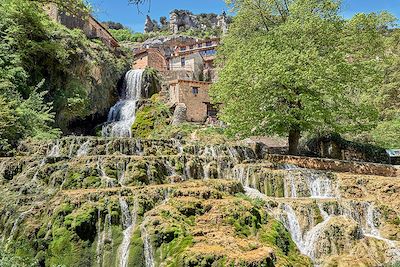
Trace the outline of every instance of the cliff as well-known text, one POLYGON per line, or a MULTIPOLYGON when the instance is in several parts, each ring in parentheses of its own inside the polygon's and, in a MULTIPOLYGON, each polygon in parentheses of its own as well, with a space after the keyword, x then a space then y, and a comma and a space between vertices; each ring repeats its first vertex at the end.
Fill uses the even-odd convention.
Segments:
POLYGON ((227 32, 229 23, 231 22, 231 18, 227 16, 225 12, 219 15, 213 13, 205 14, 200 14, 196 15, 189 11, 185 10, 173 10, 170 14, 169 22, 164 18, 161 19, 159 23, 147 16, 145 24, 145 33, 155 32, 160 31, 168 31, 172 34, 178 34, 184 32, 197 32, 201 31, 206 32, 211 32, 217 35, 227 32))

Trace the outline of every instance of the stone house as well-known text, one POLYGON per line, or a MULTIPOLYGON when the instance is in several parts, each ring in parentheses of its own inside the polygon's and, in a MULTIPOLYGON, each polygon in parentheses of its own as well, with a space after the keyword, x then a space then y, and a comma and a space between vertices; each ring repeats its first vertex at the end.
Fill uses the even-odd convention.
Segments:
POLYGON ((203 40, 197 40, 193 42, 187 43, 176 47, 174 53, 169 60, 169 69, 176 71, 183 70, 187 70, 192 71, 196 80, 214 81, 216 78, 215 71, 213 63, 216 55, 216 49, 219 44, 219 38, 203 40))
POLYGON ((217 78, 214 63, 217 48, 220 40, 218 38, 202 40, 190 37, 178 36, 169 36, 146 41, 141 48, 135 50, 133 68, 136 69, 143 69, 150 67, 157 69, 163 78, 167 83, 166 91, 168 91, 170 106, 172 108, 185 105, 187 110, 186 114, 187 120, 191 122, 204 123, 208 120, 216 121, 217 110, 211 103, 208 93, 211 84, 217 78))
POLYGON ((106 45, 111 49, 115 49, 120 46, 117 41, 106 28, 91 15, 80 16, 68 13, 59 9, 56 4, 48 4, 44 6, 44 10, 49 16, 53 20, 65 26, 70 29, 81 29, 85 34, 88 38, 95 39, 99 39, 106 45))
POLYGON ((210 102, 210 98, 208 93, 211 83, 202 81, 179 80, 175 80, 170 82, 169 91, 169 97, 172 107, 182 103, 186 105, 187 111, 187 121, 193 122, 204 123, 209 117, 215 118, 217 113, 216 109, 210 102))
POLYGON ((145 69, 146 67, 150 67, 155 69, 161 72, 166 70, 168 69, 168 65, 164 55, 163 56, 162 52, 155 48, 150 48, 148 49, 142 49, 135 52, 134 58, 133 69, 145 69))

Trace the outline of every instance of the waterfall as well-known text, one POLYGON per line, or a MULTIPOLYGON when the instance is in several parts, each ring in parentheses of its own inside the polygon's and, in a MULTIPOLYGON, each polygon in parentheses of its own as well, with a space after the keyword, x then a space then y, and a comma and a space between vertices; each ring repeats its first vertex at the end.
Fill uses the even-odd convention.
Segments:
POLYGON ((102 162, 101 161, 99 156, 96 163, 97 167, 96 167, 100 175, 100 176, 102 183, 105 187, 110 188, 115 187, 116 183, 115 184, 115 179, 113 179, 107 176, 106 172, 104 171, 102 162))
POLYGON ((14 222, 8 239, 9 243, 12 239, 14 239, 15 232, 16 232, 18 227, 26 217, 29 214, 33 211, 33 207, 26 211, 20 214, 14 222))
POLYGON ((400 260, 400 248, 397 243, 396 241, 390 240, 385 238, 381 236, 379 229, 376 226, 376 224, 379 219, 377 219, 377 215, 375 211, 375 208, 373 203, 368 203, 366 207, 365 226, 361 228, 365 236, 374 238, 382 241, 385 242, 388 247, 392 257, 397 260, 400 260))
POLYGON ((131 70, 126 73, 125 78, 125 82, 126 86, 122 96, 118 102, 110 109, 108 116, 108 124, 102 128, 102 132, 103 136, 108 137, 132 137, 131 127, 135 121, 136 116, 137 102, 141 98, 142 86, 143 70, 131 70))
POLYGON ((152 248, 149 235, 148 234, 147 230, 144 224, 143 224, 141 228, 142 240, 143 238, 144 246, 145 265, 145 267, 155 267, 153 251, 152 248))
POLYGON ((284 182, 284 196, 286 197, 297 198, 297 193, 295 179, 294 175, 292 172, 288 172, 288 177, 285 177, 284 182))
POLYGON ((101 232, 101 222, 102 224, 101 217, 101 212, 99 208, 98 211, 98 227, 97 225, 98 230, 96 231, 98 231, 96 251, 97 260, 98 266, 102 266, 103 253, 105 237, 105 231, 101 232))
POLYGON ((119 200, 122 213, 122 224, 124 229, 123 234, 123 240, 120 247, 120 256, 119 266, 122 267, 128 267, 129 252, 131 237, 134 229, 136 225, 138 209, 138 203, 137 199, 135 199, 134 206, 132 212, 129 211, 129 208, 127 203, 126 200, 122 199, 119 200))
POLYGON ((293 240, 296 244, 302 253, 303 253, 304 250, 302 234, 300 224, 298 219, 293 209, 290 205, 286 204, 283 204, 283 210, 286 216, 285 217, 282 213, 281 216, 281 220, 285 226, 289 231, 291 234, 293 240))
POLYGON ((77 155, 78 157, 87 156, 88 154, 90 142, 90 140, 88 140, 82 144, 79 148, 77 152, 77 155))
POLYGON ((68 151, 69 151, 68 153, 68 157, 70 157, 71 159, 72 156, 75 143, 75 139, 72 139, 72 142, 70 144, 68 151))
POLYGON ((308 178, 308 182, 310 190, 310 194, 312 198, 332 198, 337 197, 338 194, 336 192, 331 180, 327 177, 325 177, 317 173, 309 173, 308 178))
POLYGON ((55 145, 53 145, 52 149, 50 151, 47 155, 47 157, 59 157, 60 155, 60 149, 59 140, 57 140, 55 145))

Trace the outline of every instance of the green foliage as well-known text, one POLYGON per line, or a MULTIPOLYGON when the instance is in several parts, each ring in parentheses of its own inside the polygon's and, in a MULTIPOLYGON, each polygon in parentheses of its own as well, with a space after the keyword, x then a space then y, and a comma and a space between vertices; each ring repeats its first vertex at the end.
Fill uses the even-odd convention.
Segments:
POLYGON ((395 149, 400 148, 400 137, 399 139, 400 131, 400 119, 394 119, 396 120, 392 120, 384 121, 378 124, 376 128, 372 131, 372 136, 375 143, 380 146, 390 149, 395 149))
POLYGON ((0 248, 0 266, 5 267, 32 267, 37 266, 37 263, 33 260, 28 258, 22 257, 15 255, 15 253, 11 253, 7 252, 5 248, 1 247, 0 248))
POLYGON ((211 94, 215 103, 224 103, 220 117, 229 124, 230 133, 245 136, 271 134, 286 135, 290 133, 299 134, 305 131, 315 132, 325 128, 343 132, 350 131, 354 132, 370 129, 378 118, 376 109, 370 102, 364 101, 370 97, 369 93, 380 83, 382 76, 375 56, 382 54, 382 39, 379 31, 390 19, 383 15, 359 16, 347 21, 338 16, 339 6, 337 2, 328 0, 318 1, 309 0, 303 1, 278 1, 262 0, 258 6, 253 0, 234 1, 237 15, 218 55, 220 64, 225 65, 219 73, 219 81, 212 87, 211 94), (254 18, 249 22, 248 17, 254 18))
POLYGON ((144 33, 134 32, 129 29, 125 28, 123 29, 111 29, 109 30, 112 35, 120 42, 144 42, 149 39, 151 38, 170 35, 170 31, 161 31, 148 33, 144 33))
POLYGON ((80 15, 87 11, 83 10, 83 4, 82 0, 56 1, 5 0, 0 2, 0 69, 0 105, 2 112, 0 120, 0 126, 4 126, 0 131, 0 154, 9 151, 20 140, 27 137, 42 138, 56 138, 60 133, 56 126, 67 132, 69 122, 77 119, 84 118, 96 112, 99 107, 108 106, 108 101, 112 101, 113 95, 108 94, 109 88, 113 88, 127 67, 127 60, 117 56, 98 40, 90 41, 81 30, 70 30, 59 24, 54 22, 44 13, 42 4, 52 2, 60 4, 62 9, 70 13, 78 12, 80 15), (107 94, 101 93, 102 97, 98 97, 93 92, 107 92, 107 94))
POLYGON ((141 107, 139 109, 136 114, 136 118, 135 122, 132 127, 132 133, 134 137, 141 138, 148 138, 154 129, 158 129, 163 128, 169 123, 167 119, 170 115, 170 112, 168 108, 160 99, 158 95, 154 95, 150 100, 150 102, 145 104, 141 107))

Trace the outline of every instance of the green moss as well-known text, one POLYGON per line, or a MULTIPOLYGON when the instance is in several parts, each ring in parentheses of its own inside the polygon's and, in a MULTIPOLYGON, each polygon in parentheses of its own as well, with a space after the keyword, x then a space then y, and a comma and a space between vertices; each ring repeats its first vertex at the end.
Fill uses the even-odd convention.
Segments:
POLYGON ((49 246, 48 252, 48 256, 46 259, 46 266, 57 266, 61 265, 70 266, 77 266, 80 258, 76 256, 80 254, 80 247, 74 241, 74 235, 65 227, 53 229, 53 239, 49 246))
POLYGON ((132 133, 134 137, 141 138, 149 138, 153 132, 163 128, 168 125, 171 114, 169 109, 161 100, 158 94, 152 96, 152 98, 141 107, 138 110, 136 114, 136 118, 135 122, 132 127, 132 133))
POLYGON ((160 254, 163 256, 160 262, 164 262, 167 266, 174 267, 183 266, 183 262, 184 258, 182 253, 189 247, 193 244, 193 237, 189 235, 190 236, 180 237, 182 238, 177 238, 173 240, 167 244, 163 244, 160 249, 161 250, 160 254))
POLYGON ((129 255, 129 266, 144 266, 144 255, 143 246, 144 248, 143 242, 141 237, 141 233, 139 228, 137 228, 134 232, 131 241, 131 243, 129 255))
POLYGON ((35 267, 37 266, 39 261, 38 261, 31 257, 27 257, 16 255, 15 253, 7 251, 4 247, 0 247, 0 266, 5 267, 35 267))
POLYGON ((101 178, 97 176, 90 176, 85 178, 84 178, 82 183, 82 187, 85 188, 97 188, 101 186, 101 178))
POLYGON ((90 204, 86 204, 78 210, 71 214, 65 217, 64 226, 71 228, 82 240, 89 240, 93 241, 95 239, 96 235, 97 209, 90 204))

